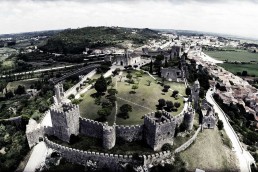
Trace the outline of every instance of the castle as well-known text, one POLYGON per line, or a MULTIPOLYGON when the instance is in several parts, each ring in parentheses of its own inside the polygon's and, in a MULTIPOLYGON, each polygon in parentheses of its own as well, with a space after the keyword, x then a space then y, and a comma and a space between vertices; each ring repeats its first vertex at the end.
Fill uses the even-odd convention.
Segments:
MULTIPOLYGON (((178 116, 173 116, 169 113, 165 111, 154 112, 144 115, 144 122, 140 125, 129 125, 127 126, 114 124, 110 126, 108 123, 104 123, 81 117, 78 105, 74 105, 70 103, 66 103, 64 93, 63 85, 58 83, 55 87, 54 105, 51 106, 49 111, 46 112, 50 117, 51 124, 47 126, 40 123, 38 124, 35 120, 31 119, 26 127, 26 134, 29 146, 31 148, 43 139, 47 146, 60 152, 61 156, 66 158, 69 161, 85 165, 87 160, 96 160, 101 167, 107 164, 112 165, 117 170, 119 163, 127 163, 133 161, 132 155, 117 155, 77 150, 59 145, 48 140, 47 136, 55 136, 59 139, 65 142, 70 142, 72 136, 80 135, 85 136, 94 137, 102 140, 102 147, 108 150, 112 149, 116 144, 116 140, 124 140, 128 142, 138 141, 142 141, 144 142, 155 151, 160 151, 163 145, 167 143, 173 144, 176 131, 181 124, 184 124, 186 130, 192 130, 195 116, 195 110, 197 109, 199 100, 199 93, 200 85, 197 80, 192 87, 192 97, 194 101, 194 107, 192 107, 191 102, 187 101, 185 102, 183 111, 178 116), (106 160, 102 162, 103 158, 106 160)), ((203 119, 202 124, 203 128, 213 128, 216 124, 216 119, 213 108, 207 102, 203 101, 202 105, 203 119)), ((171 154, 172 153, 164 151, 154 155, 149 156, 143 155, 144 165, 155 162, 160 162, 164 160, 164 158, 170 158, 171 154)))
MULTIPOLYGON (((70 142, 71 135, 81 135, 93 137, 97 138, 102 139, 103 143, 103 147, 106 149, 112 149, 115 145, 116 139, 122 139, 131 142, 137 140, 142 140, 146 142, 153 150, 160 150, 164 143, 168 143, 173 144, 174 134, 175 136, 175 130, 183 121, 186 125, 188 130, 192 130, 195 112, 191 106, 188 102, 184 105, 189 107, 179 115, 175 117, 168 113, 164 111, 160 111, 161 116, 157 116, 154 112, 144 116, 144 123, 141 125, 124 126, 115 124, 110 126, 106 123, 99 122, 92 120, 80 117, 79 106, 68 103, 57 102, 59 103, 52 105, 49 112, 51 117, 52 126, 47 127, 43 127, 37 124, 32 118, 27 126, 26 134, 28 139, 29 146, 31 147, 40 141, 40 138, 43 138, 45 134, 55 136, 61 140, 66 142, 70 142)), ((56 97, 60 97, 57 95, 62 92, 63 89, 61 84, 55 89, 56 93, 56 97)))

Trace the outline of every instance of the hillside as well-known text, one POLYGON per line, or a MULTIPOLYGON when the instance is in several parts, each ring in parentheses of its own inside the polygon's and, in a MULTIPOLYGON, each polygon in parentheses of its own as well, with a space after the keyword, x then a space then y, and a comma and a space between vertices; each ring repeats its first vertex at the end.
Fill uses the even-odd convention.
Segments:
POLYGON ((86 28, 74 29, 69 29, 65 30, 50 38, 44 46, 40 47, 43 51, 61 53, 65 53, 78 54, 82 53, 85 49, 85 47, 94 48, 99 48, 109 46, 118 46, 119 43, 123 43, 125 41, 129 41, 134 44, 141 45, 145 43, 149 39, 153 38, 157 39, 161 36, 157 32, 149 29, 134 29, 130 28, 112 27, 84 27, 86 28))

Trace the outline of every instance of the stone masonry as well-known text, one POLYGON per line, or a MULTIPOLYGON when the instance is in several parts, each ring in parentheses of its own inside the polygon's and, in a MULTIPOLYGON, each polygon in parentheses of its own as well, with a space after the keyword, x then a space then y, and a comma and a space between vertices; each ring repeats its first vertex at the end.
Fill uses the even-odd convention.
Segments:
POLYGON ((52 121, 53 129, 53 135, 64 141, 68 142, 70 141, 70 137, 73 133, 73 135, 78 135, 79 133, 79 118, 80 114, 79 111, 79 107, 78 105, 68 104, 57 104, 59 105, 54 105, 50 108, 50 112, 52 121))

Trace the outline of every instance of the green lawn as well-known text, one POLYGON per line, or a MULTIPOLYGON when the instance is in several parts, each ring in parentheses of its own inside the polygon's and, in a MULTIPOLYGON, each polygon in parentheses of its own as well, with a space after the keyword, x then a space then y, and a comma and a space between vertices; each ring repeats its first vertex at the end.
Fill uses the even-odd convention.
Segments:
MULTIPOLYGON (((82 98, 83 100, 79 105, 80 111, 80 115, 85 118, 88 118, 94 120, 98 120, 99 116, 100 117, 97 113, 100 108, 101 110, 101 105, 97 105, 95 104, 95 100, 91 95, 97 92, 96 91, 94 88, 86 92, 82 98)), ((114 107, 111 114, 111 115, 107 117, 107 120, 110 125, 112 125, 114 121, 115 109, 114 107)), ((105 99, 105 96, 102 96, 102 99, 105 99)))
MULTIPOLYGON (((181 97, 180 96, 178 100, 175 100, 172 96, 171 98, 172 92, 170 91, 164 94, 162 91, 163 87, 161 85, 157 84, 155 80, 148 75, 147 74, 143 74, 140 78, 139 87, 135 90, 136 94, 131 94, 128 92, 133 91, 132 88, 133 84, 130 84, 130 85, 126 82, 117 82, 117 88, 118 94, 117 96, 122 98, 128 100, 129 102, 123 100, 119 100, 118 103, 118 108, 124 104, 126 103, 131 105, 133 110, 129 115, 129 119, 125 120, 121 118, 117 118, 117 124, 129 125, 134 124, 139 124, 143 123, 143 116, 148 113, 152 111, 156 111, 156 105, 158 105, 158 100, 162 98, 168 101, 176 102, 180 102, 181 106, 178 108, 177 112, 172 112, 173 116, 179 114, 182 110, 184 105, 183 104, 183 98, 181 97), (150 87, 148 84, 147 80, 148 80, 152 81, 150 87), (134 104, 136 104, 143 106, 148 108, 144 108, 136 105, 134 104)), ((180 88, 184 87, 184 84, 180 83, 181 84, 175 83, 178 85, 173 88, 180 88)), ((123 76, 125 76, 128 74, 125 72, 123 72, 123 76)), ((135 76, 135 73, 133 73, 133 76, 135 76)), ((169 84, 173 85, 172 83, 169 84)))
POLYGON ((238 171, 237 162, 237 160, 233 151, 223 143, 221 134, 220 133, 217 128, 215 129, 206 129, 202 132, 199 133, 196 141, 187 149, 181 153, 180 154, 181 158, 186 162, 186 166, 187 170, 191 171, 195 171, 196 167, 197 168, 207 171, 238 171))
MULTIPOLYGON (((158 103, 158 99, 162 98, 174 102, 179 102, 181 105, 176 112, 170 112, 174 115, 179 114, 182 110, 184 106, 182 97, 179 97, 176 101, 172 96, 171 98, 172 92, 163 93, 162 91, 163 87, 155 82, 156 81, 146 74, 143 74, 142 77, 139 77, 140 81, 139 82, 139 88, 135 90, 135 94, 131 94, 133 84, 129 84, 123 80, 120 82, 117 76, 118 83, 117 81, 117 89, 116 86, 116 80, 117 79, 113 78, 113 82, 118 92, 117 97, 118 112, 119 114, 119 108, 124 104, 128 104, 132 106, 132 112, 129 113, 129 119, 124 119, 117 116, 116 123, 120 125, 126 125, 143 124, 143 116, 146 114, 157 110, 156 106, 158 103), (149 87, 147 80, 152 80, 151 84, 149 87)), ((81 116, 95 120, 99 118, 97 112, 101 107, 100 105, 96 105, 94 98, 89 95, 96 93, 95 89, 92 89, 86 92, 82 98, 84 100, 79 104, 81 116)), ((184 93, 185 87, 183 83, 174 83, 170 82, 171 88, 176 89, 181 92, 179 93, 184 93)), ((111 125, 114 121, 115 109, 114 107, 112 114, 108 116, 107 120, 111 125)), ((123 74, 124 78, 127 74, 124 70, 123 74)), ((133 72, 133 77, 136 77, 135 72, 133 72)), ((136 79, 134 79, 136 82, 137 83, 136 79)))
POLYGON ((235 74, 238 72, 247 71, 249 75, 253 75, 258 76, 258 64, 234 64, 225 63, 221 64, 218 64, 222 67, 231 72, 235 74))
POLYGON ((245 62, 255 61, 258 62, 258 53, 252 53, 245 50, 238 50, 234 51, 205 51, 203 52, 214 58, 218 60, 238 61, 245 62))

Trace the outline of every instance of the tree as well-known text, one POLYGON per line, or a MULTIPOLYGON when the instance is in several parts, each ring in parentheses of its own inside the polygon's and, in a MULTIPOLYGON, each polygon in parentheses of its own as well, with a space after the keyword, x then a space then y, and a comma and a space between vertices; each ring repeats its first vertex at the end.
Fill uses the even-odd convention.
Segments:
POLYGON ((26 91, 25 92, 25 87, 21 85, 20 84, 14 92, 16 94, 20 95, 25 93, 26 91))
POLYGON ((168 89, 171 87, 168 85, 164 85, 164 89, 161 91, 166 92, 168 92, 168 89))
POLYGON ((164 99, 160 99, 158 100, 159 104, 159 107, 162 108, 166 105, 166 101, 164 99))
POLYGON ((171 110, 174 106, 173 102, 171 101, 167 101, 166 103, 168 111, 172 111, 171 110))
POLYGON ((137 88, 138 90, 138 85, 133 85, 132 88, 134 91, 134 93, 137 88))
POLYGON ((203 99, 205 96, 204 88, 202 87, 200 88, 199 97, 203 99))
POLYGON ((222 130, 224 127, 222 120, 218 120, 218 121, 217 125, 219 130, 222 130))
POLYGON ((131 80, 133 76, 131 76, 133 75, 129 73, 126 75, 126 79, 127 77, 130 81, 131 80))
POLYGON ((150 86, 152 81, 148 80, 147 79, 148 85, 149 86, 150 86))
POLYGON ((167 69, 168 66, 168 62, 166 58, 165 62, 165 66, 167 69))
POLYGON ((129 118, 128 112, 132 112, 132 106, 129 105, 129 104, 125 104, 120 107, 121 115, 125 118, 129 118))
POLYGON ((247 71, 243 71, 242 74, 242 76, 248 76, 248 72, 247 71))
POLYGON ((177 109, 178 108, 182 105, 178 102, 175 102, 174 105, 177 109))
POLYGON ((98 110, 97 114, 101 117, 105 119, 106 117, 110 115, 111 112, 109 108, 104 108, 99 110, 98 110))
POLYGON ((162 146, 161 150, 164 151, 172 151, 172 147, 173 148, 171 144, 167 143, 166 143, 162 146))
POLYGON ((109 97, 108 95, 108 99, 114 106, 115 104, 115 102, 117 99, 115 95, 110 95, 109 97))
POLYGON ((70 100, 75 98, 75 96, 76 95, 72 94, 68 97, 69 100, 70 98, 70 100))
POLYGON ((151 59, 149 72, 151 75, 153 72, 153 63, 151 59))
POLYGON ((104 77, 103 76, 102 74, 101 77, 97 79, 96 83, 95 84, 95 89, 98 93, 102 93, 106 91, 107 89, 107 83, 104 77))
POLYGON ((114 95, 118 93, 119 92, 115 89, 108 89, 108 93, 111 95, 114 95))
POLYGON ((172 97, 174 97, 175 99, 176 96, 179 92, 180 91, 174 90, 171 96, 172 97))
POLYGON ((186 95, 189 96, 191 95, 191 88, 187 87, 185 91, 186 95))
POLYGON ((10 98, 14 97, 14 95, 12 91, 11 90, 7 92, 6 91, 5 97, 6 99, 10 99, 10 98))

